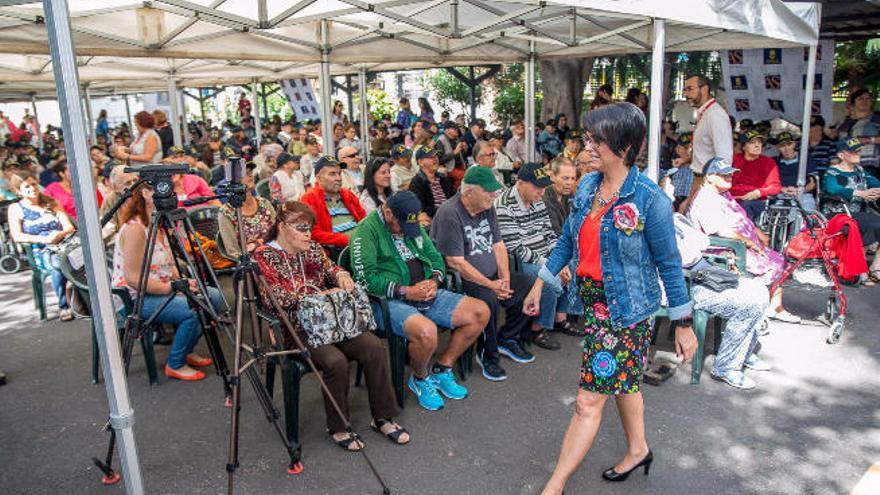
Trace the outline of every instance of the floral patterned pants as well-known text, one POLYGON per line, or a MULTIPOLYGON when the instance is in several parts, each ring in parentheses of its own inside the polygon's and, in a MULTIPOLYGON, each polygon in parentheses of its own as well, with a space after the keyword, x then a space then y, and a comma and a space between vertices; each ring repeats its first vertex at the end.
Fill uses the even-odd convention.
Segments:
POLYGON ((640 379, 647 365, 648 352, 653 328, 653 317, 626 328, 615 328, 612 323, 602 282, 584 278, 579 281, 580 295, 584 304, 585 334, 583 355, 580 379, 580 387, 588 391, 603 394, 633 394, 639 392, 640 379))

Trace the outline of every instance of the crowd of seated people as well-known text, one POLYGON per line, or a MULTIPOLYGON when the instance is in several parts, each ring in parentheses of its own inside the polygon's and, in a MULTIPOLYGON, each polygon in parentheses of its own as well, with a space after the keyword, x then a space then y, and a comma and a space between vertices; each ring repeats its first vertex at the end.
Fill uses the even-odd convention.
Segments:
MULTIPOLYGON (((518 364, 532 363, 544 350, 553 351, 571 342, 561 336, 583 336, 572 319, 584 311, 577 291, 575 266, 566 267, 542 290, 539 309, 532 316, 522 302, 555 244, 571 211, 571 201, 581 177, 594 171, 580 131, 561 113, 534 129, 535 161, 529 161, 525 124, 519 119, 492 131, 482 119, 451 119, 447 111, 436 117, 426 100, 415 111, 404 97, 397 114, 371 120, 367 136, 334 105, 334 135, 321 136, 321 123, 264 118, 259 145, 249 106, 242 107, 238 122, 192 122, 186 146, 174 147, 171 126, 161 111, 135 114, 133 133, 126 124, 108 128, 90 150, 98 197, 105 212, 136 179, 124 166, 154 163, 186 163, 195 173, 174 175, 173 186, 181 208, 218 207, 218 242, 231 260, 250 253, 293 322, 300 296, 311 291, 350 291, 356 282, 374 296, 387 298, 390 322, 376 322, 408 341, 409 389, 421 407, 433 412, 470 395, 452 371, 454 363, 473 345, 483 377, 494 382, 508 379, 501 357, 518 364), (217 199, 193 206, 184 201, 213 195, 225 185, 223 170, 233 156, 248 162, 242 181, 248 193, 240 214, 246 243, 241 246, 235 210, 217 199), (349 247, 351 274, 337 265, 335 255, 349 247), (447 278, 461 277, 461 293, 448 290, 447 278), (325 153, 325 141, 334 140, 334 154, 325 153), (445 347, 438 335, 451 332, 445 347)), ((806 209, 853 215, 868 254, 880 239, 880 216, 872 207, 880 198, 874 155, 864 151, 876 141, 859 133, 874 115, 866 113, 859 97, 844 141, 831 134, 819 116, 811 121, 806 185, 799 189, 800 138, 788 131, 771 135, 768 123, 739 122, 733 161, 709 160, 699 192, 687 203, 694 179, 692 135, 664 122, 663 178, 674 207, 684 268, 701 267, 714 248, 708 245, 708 235, 741 241, 748 249, 739 288, 718 293, 696 285, 691 295, 697 308, 728 319, 711 376, 739 389, 757 385, 745 372, 770 368, 757 354, 758 328, 765 317, 793 323, 801 320, 783 307, 781 289, 770 295, 767 289, 785 268, 785 256, 766 247, 767 235, 756 225, 767 198, 798 196, 806 209)), ((7 199, 21 199, 10 208, 9 219, 14 240, 31 244, 38 261, 49 271, 63 319, 72 319, 65 295, 65 285, 51 247, 75 231, 76 214, 62 138, 54 133, 43 135, 43 151, 21 141, 2 148, 3 170, 0 190, 7 199)), ((364 365, 373 428, 396 444, 409 443, 410 435, 394 418, 399 415, 383 345, 373 334, 365 333, 352 340, 310 349, 335 401, 349 414, 349 360, 364 365)), ((113 219, 105 235, 113 251, 113 284, 134 291, 152 205, 150 188, 142 185, 113 219)), ((187 381, 205 378, 201 368, 212 362, 194 352, 201 330, 182 296, 176 296, 158 320, 177 328, 166 364, 166 376, 187 381)), ((170 294, 170 280, 178 278, 166 239, 160 239, 148 279, 146 315, 170 294)), ((346 430, 343 421, 325 397, 326 425, 334 442, 347 451, 364 447, 346 430)), ((218 308, 220 292, 232 301, 231 278, 221 276, 220 289, 207 295, 218 308)), ((880 257, 875 257, 865 281, 880 282, 880 257)), ((612 100, 608 87, 593 102, 598 109, 612 100)), ((643 103, 643 93, 633 94, 634 103, 643 103)))

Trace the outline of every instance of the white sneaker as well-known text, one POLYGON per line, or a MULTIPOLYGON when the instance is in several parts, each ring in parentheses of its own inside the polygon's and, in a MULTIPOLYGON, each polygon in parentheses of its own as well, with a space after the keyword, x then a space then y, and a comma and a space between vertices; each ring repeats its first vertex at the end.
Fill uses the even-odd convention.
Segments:
POLYGON ((775 312, 771 311, 768 316, 772 319, 788 323, 796 324, 801 323, 801 318, 798 316, 792 314, 786 310, 781 310, 783 311, 775 312))
POLYGON ((755 354, 751 354, 746 360, 744 364, 745 368, 756 371, 772 371, 772 366, 762 359, 755 354))
POLYGON ((713 379, 724 382, 735 388, 746 390, 756 388, 756 383, 741 371, 732 371, 723 376, 715 375, 714 373, 710 373, 710 375, 713 379))

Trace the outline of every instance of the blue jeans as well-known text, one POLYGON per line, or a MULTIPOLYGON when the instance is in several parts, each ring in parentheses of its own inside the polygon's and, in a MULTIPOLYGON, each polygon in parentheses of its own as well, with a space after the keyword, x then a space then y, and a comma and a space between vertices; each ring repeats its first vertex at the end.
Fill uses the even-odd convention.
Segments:
MULTIPOLYGON (((421 314, 442 328, 453 329, 452 319, 453 314, 464 296, 444 289, 439 289, 433 303, 428 308, 419 308, 404 301, 392 299, 388 301, 389 316, 391 320, 391 328, 394 334, 406 338, 404 327, 405 321, 410 317, 417 314, 421 314)), ((383 326, 382 313, 378 304, 372 303, 373 311, 378 326, 383 326)))
MULTIPOLYGON (((190 308, 186 297, 182 295, 176 295, 157 317, 154 321, 158 323, 174 324, 176 331, 167 362, 168 366, 173 369, 178 369, 186 364, 186 356, 192 352, 201 335, 201 326, 196 313, 190 308)), ((147 295, 144 300, 141 316, 147 320, 169 297, 164 295, 147 295)), ((215 309, 219 308, 221 304, 220 292, 215 287, 208 287, 208 293, 212 304, 215 309)))
POLYGON ((38 250, 35 247, 35 258, 40 267, 50 271, 50 278, 52 287, 58 299, 59 304, 59 308, 63 310, 68 308, 68 303, 66 296, 67 281, 59 269, 59 261, 58 256, 55 252, 48 250, 38 250))
MULTIPOLYGON (((563 287, 561 280, 558 275, 555 278, 555 284, 544 283, 542 291, 539 312, 537 317, 537 321, 543 329, 553 329, 555 322, 555 315, 558 313, 568 313, 570 309, 570 300, 569 293, 573 290, 577 294, 575 282, 573 278, 567 286, 563 287)), ((540 270, 540 266, 532 263, 524 263, 522 265, 522 271, 527 274, 537 278, 540 270)))

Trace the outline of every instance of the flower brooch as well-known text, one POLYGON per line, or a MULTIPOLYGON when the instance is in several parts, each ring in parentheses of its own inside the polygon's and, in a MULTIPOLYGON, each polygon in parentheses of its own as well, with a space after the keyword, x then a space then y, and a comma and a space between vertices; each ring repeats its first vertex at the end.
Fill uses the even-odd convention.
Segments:
POLYGON ((640 231, 644 229, 644 221, 640 214, 638 209, 634 203, 626 203, 613 207, 613 218, 615 227, 629 236, 635 231, 640 231))

